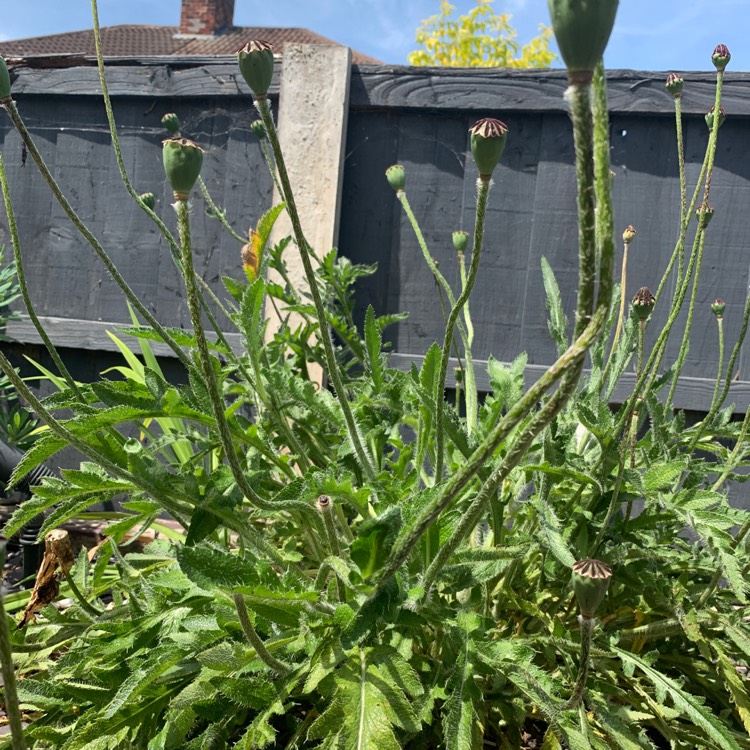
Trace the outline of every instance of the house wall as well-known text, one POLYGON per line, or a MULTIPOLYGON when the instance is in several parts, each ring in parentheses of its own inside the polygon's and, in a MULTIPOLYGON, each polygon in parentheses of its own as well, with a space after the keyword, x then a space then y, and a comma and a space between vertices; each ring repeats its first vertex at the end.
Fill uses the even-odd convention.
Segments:
MULTIPOLYGON (((481 116, 497 116, 509 125, 508 143, 490 196, 484 255, 471 310, 476 332, 474 356, 508 360, 527 350, 529 380, 553 360, 554 348, 547 331, 540 261, 545 255, 556 273, 567 311, 573 310, 577 271, 573 142, 563 97, 566 82, 562 71, 480 71, 356 66, 352 68, 338 249, 356 262, 378 263, 378 272, 360 285, 359 314, 371 303, 378 313, 409 311, 409 319, 388 330, 397 367, 418 361, 433 341, 443 339, 440 299, 407 220, 382 173, 395 161, 406 166, 408 196, 434 257, 455 288, 458 276, 450 231, 472 228, 476 172, 469 154, 468 127, 481 116)), ((126 166, 137 190, 157 193, 158 211, 173 230, 176 225, 161 167, 162 114, 175 110, 182 120, 184 133, 207 148, 203 175, 210 192, 242 235, 271 204, 272 184, 249 124, 255 115, 233 63, 214 59, 167 61, 159 57, 134 64, 132 60, 113 61, 107 70, 126 166)), ((95 67, 69 69, 16 68, 13 96, 59 182, 136 291, 167 325, 190 326, 183 290, 164 241, 122 188, 109 140, 95 67)), ((674 246, 678 226, 679 186, 672 103, 660 73, 615 71, 609 79, 616 234, 630 223, 639 231, 630 252, 628 294, 645 285, 655 289, 674 246)), ((9 175, 32 293, 56 340, 70 351, 112 349, 105 329, 130 320, 118 290, 52 198, 30 162, 22 167, 20 141, 5 119, 0 119, 0 141, 9 175)), ((674 403, 681 408, 704 411, 710 402, 718 354, 716 327, 709 305, 716 296, 726 300, 725 333, 730 348, 739 333, 749 277, 750 161, 744 144, 750 109, 750 74, 728 74, 723 94, 729 116, 721 131, 711 197, 716 214, 708 234, 690 351, 674 403)), ((201 196, 192 198, 197 269, 218 293, 222 274, 241 276, 239 245, 207 214, 201 196)), ((713 103, 712 75, 687 73, 683 103, 688 184, 695 185, 707 137, 703 114, 713 103)), ((741 412, 750 404, 750 363, 743 351, 730 398, 741 412)), ((21 341, 37 342, 29 324, 15 324, 11 332, 21 341)), ((649 331, 656 333, 665 321, 658 307, 649 331)), ((1 216, 0 241, 9 244, 5 216, 1 216)), ((624 397, 631 383, 626 377, 616 398, 624 397)), ((680 342, 673 343, 665 361, 673 360, 680 342)), ((94 378, 97 359, 88 357, 94 378)), ((291 141, 285 148, 305 148, 291 141)))

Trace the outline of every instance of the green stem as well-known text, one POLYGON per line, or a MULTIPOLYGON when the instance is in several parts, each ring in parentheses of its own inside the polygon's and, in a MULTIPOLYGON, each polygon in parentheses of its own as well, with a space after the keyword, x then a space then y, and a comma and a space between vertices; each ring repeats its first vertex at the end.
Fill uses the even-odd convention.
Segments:
POLYGON ((14 256, 16 272, 23 300, 30 318, 58 370, 79 401, 84 402, 83 396, 75 380, 74 380, 48 335, 37 315, 31 299, 26 280, 23 261, 14 210, 11 202, 9 188, 2 153, 0 153, 0 181, 14 256))
POLYGON ((255 650, 258 657, 268 666, 274 671, 283 676, 288 675, 291 671, 292 667, 288 664, 276 658, 272 655, 255 630, 250 619, 243 597, 240 593, 234 593, 233 598, 242 629, 248 641, 255 650))
MULTIPOLYGON (((474 339, 474 331, 468 299, 463 312, 466 331, 465 336, 459 327, 464 342, 465 358, 466 362, 464 384, 466 397, 466 415, 467 431, 470 436, 476 428, 478 415, 478 398, 471 347, 474 339)), ((464 253, 460 252, 458 256, 459 271, 462 289, 466 289, 467 281, 467 274, 464 253)))
POLYGON ((43 178, 71 222, 87 241, 101 261, 112 278, 118 285, 127 299, 172 350, 183 365, 189 369, 189 360, 180 347, 140 300, 116 268, 101 244, 77 214, 62 192, 34 143, 12 99, 3 103, 4 107, 43 178))
POLYGON ((725 467, 723 471, 712 486, 711 490, 716 493, 723 483, 736 467, 736 461, 744 442, 750 428, 750 406, 748 406, 740 430, 739 434, 732 451, 729 457, 725 463, 725 467))
POLYGON ((453 336, 453 330, 460 313, 471 294, 478 272, 481 255, 487 202, 491 180, 480 177, 477 181, 477 194, 475 220, 475 226, 469 271, 466 282, 458 298, 452 308, 446 326, 442 348, 440 365, 434 393, 436 408, 436 420, 435 433, 436 453, 434 477, 436 482, 440 481, 443 472, 444 432, 444 416, 445 398, 444 394, 451 343, 453 336))
MULTIPOLYGON (((200 366, 207 389, 221 444, 234 479, 241 492, 256 507, 266 510, 280 510, 282 505, 263 499, 249 484, 239 460, 232 438, 225 411, 225 405, 213 367, 201 318, 201 313, 193 265, 188 204, 186 200, 177 200, 175 205, 178 216, 179 235, 182 247, 182 264, 187 298, 200 366)), ((320 521, 316 510, 302 501, 289 501, 282 504, 285 509, 295 509, 313 521, 317 527, 320 521)))
POLYGON ((728 363, 724 385, 720 396, 717 403, 717 411, 725 401, 731 386, 735 364, 741 350, 748 328, 748 324, 750 321, 750 291, 746 297, 743 319, 740 334, 736 342, 728 363))
MULTIPOLYGON (((334 502, 332 498, 327 498, 327 504, 324 505, 318 500, 318 507, 323 518, 326 535, 330 552, 335 557, 341 557, 341 550, 333 516, 333 508, 334 502)), ((341 603, 346 601, 346 590, 342 581, 336 575, 335 579, 337 588, 338 599, 341 603)))
POLYGON ((580 629, 581 649, 578 675, 573 690, 572 694, 565 707, 567 709, 575 709, 582 703, 585 693, 590 663, 590 656, 591 642, 596 620, 593 618, 579 616, 580 629))
POLYGON ((716 320, 718 332, 719 350, 719 356, 714 389, 709 410, 705 418, 702 420, 688 446, 688 454, 692 453, 692 451, 698 443, 706 430, 711 424, 715 415, 719 408, 720 403, 718 399, 718 395, 723 373, 724 347, 723 316, 717 316, 716 320))
POLYGON ((213 217, 217 219, 220 223, 231 236, 243 245, 247 243, 247 239, 235 231, 228 221, 225 212, 221 210, 213 200, 203 179, 199 175, 198 180, 198 184, 205 201, 211 212, 213 217))
POLYGON ((67 583, 76 599, 85 611, 94 617, 99 617, 103 613, 90 603, 87 600, 79 589, 69 572, 64 574, 64 576, 67 583))
MULTIPOLYGON (((26 746, 23 734, 23 727, 17 692, 16 679, 7 616, 4 605, 4 595, 0 589, 0 667, 2 672, 4 707, 9 721, 11 732, 11 747, 15 750, 25 750, 26 746)), ((5 542, 4 537, 1 542, 3 549, 2 559, 5 560, 5 542)))
POLYGON ((266 129, 275 159, 287 211, 292 224, 295 241, 298 247, 308 285, 312 296, 319 328, 319 334, 324 347, 327 375, 332 384, 340 406, 350 440, 359 464, 367 479, 371 481, 376 477, 375 463, 365 450, 364 442, 350 406, 336 359, 329 328, 318 284, 312 264, 310 250, 304 235, 275 126, 267 99, 259 99, 256 104, 266 129))
POLYGON ((675 118, 679 171, 680 187, 681 209, 681 223, 685 221, 687 217, 686 212, 686 180, 685 167, 684 144, 681 108, 681 96, 675 97, 675 118))
POLYGON ((624 243, 623 257, 621 271, 620 296, 620 301, 618 317, 613 340, 608 359, 601 378, 601 388, 605 386, 612 361, 616 351, 620 336, 625 313, 626 295, 627 266, 629 242, 624 243))

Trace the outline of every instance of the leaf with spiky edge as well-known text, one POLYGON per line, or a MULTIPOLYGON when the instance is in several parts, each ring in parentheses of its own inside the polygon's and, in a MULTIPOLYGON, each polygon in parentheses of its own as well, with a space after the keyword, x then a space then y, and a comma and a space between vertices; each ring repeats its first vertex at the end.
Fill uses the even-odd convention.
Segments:
POLYGON ((310 693, 315 690, 321 681, 334 672, 337 667, 346 659, 346 653, 343 648, 338 637, 327 637, 318 646, 310 661, 309 671, 304 684, 303 693, 310 693))
POLYGON ((711 646, 715 652, 719 672, 745 730, 750 737, 750 697, 747 690, 746 680, 741 679, 736 666, 722 648, 717 639, 712 639, 711 646))
POLYGON ((261 749, 276 741, 276 731, 271 722, 274 716, 283 714, 285 710, 285 703, 288 699, 291 692, 297 684, 299 677, 298 673, 293 673, 282 681, 276 681, 274 694, 272 698, 259 713, 255 716, 247 730, 234 746, 234 750, 252 750, 261 749))
POLYGON ((224 696, 234 703, 241 707, 259 710, 273 701, 276 695, 276 688, 272 681, 263 675, 255 675, 251 678, 245 677, 215 677, 210 680, 211 684, 224 696))
POLYGON ((181 569, 194 583, 203 588, 209 590, 213 587, 220 587, 233 589, 239 586, 250 586, 259 582, 255 563, 252 559, 240 557, 239 554, 228 554, 215 548, 201 547, 187 547, 181 546, 176 549, 176 558, 181 569))
POLYGON ((380 328, 377 322, 374 309, 372 305, 368 305, 365 316, 364 333, 366 360, 366 369, 371 378, 373 387, 375 393, 379 393, 382 389, 385 381, 385 374, 381 351, 382 343, 381 339, 380 328))
POLYGON ((470 632, 471 628, 468 619, 461 631, 462 640, 455 667, 448 681, 447 689, 448 697, 442 709, 442 724, 445 743, 447 750, 472 750, 482 746, 486 716, 486 708, 481 690, 474 680, 476 652, 470 632))
POLYGON ((35 442, 19 461, 7 483, 10 487, 19 481, 40 464, 67 446, 67 441, 50 433, 46 433, 39 437, 35 442))
POLYGON ((509 560, 521 558, 528 553, 530 541, 525 543, 495 548, 475 548, 458 557, 458 561, 441 569, 438 575, 441 587, 445 593, 455 593, 481 584, 493 579, 499 575, 507 568, 509 560), (478 554, 469 555, 470 551, 478 554), (483 554, 491 551, 491 555, 483 554))
POLYGON ((593 713, 595 722, 609 742, 609 747, 618 750, 657 750, 656 746, 649 740, 642 728, 627 717, 622 715, 603 701, 597 701, 596 709, 593 713))
POLYGON ((156 736, 152 738, 148 745, 146 750, 175 750, 183 746, 186 738, 196 720, 196 714, 189 708, 171 709, 166 712, 163 721, 163 727, 156 736))
POLYGON ((562 354, 568 349, 567 318, 564 312, 560 291, 553 270, 544 255, 541 260, 543 282, 546 294, 546 303, 548 314, 548 325, 549 331, 557 347, 558 355, 562 354))
POLYGON ((571 552, 562 534, 562 525, 548 502, 544 502, 541 498, 535 498, 529 501, 537 511, 539 522, 539 536, 541 544, 549 550, 562 565, 571 568, 576 561, 575 557, 571 552))
POLYGON ((639 669, 648 679, 657 691, 657 695, 669 695, 676 708, 686 714, 690 721, 702 730, 708 738, 723 750, 742 750, 725 724, 702 704, 701 699, 682 689, 676 682, 653 667, 647 660, 636 654, 612 646, 611 650, 620 657, 623 664, 639 669))

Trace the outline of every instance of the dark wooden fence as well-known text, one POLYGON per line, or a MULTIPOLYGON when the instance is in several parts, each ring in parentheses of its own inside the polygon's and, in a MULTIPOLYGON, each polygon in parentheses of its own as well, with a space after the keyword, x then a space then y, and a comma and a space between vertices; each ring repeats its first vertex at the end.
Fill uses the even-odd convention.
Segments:
MULTIPOLYGON (((527 350, 529 379, 551 362, 555 351, 548 333, 540 262, 544 255, 554 268, 568 311, 573 309, 577 272, 573 142, 563 97, 566 84, 563 72, 453 70, 354 66, 351 81, 339 238, 339 251, 357 262, 378 263, 378 272, 360 285, 359 312, 371 303, 378 313, 409 311, 409 319, 389 330, 395 364, 405 367, 421 358, 433 341, 442 339, 443 321, 437 290, 409 225, 382 173, 395 161, 407 167, 407 194, 432 252, 455 288, 458 275, 450 237, 453 229, 472 229, 476 173, 468 148, 468 126, 481 116, 497 116, 509 125, 508 144, 491 193, 482 266, 471 308, 476 333, 474 356, 509 360, 527 350)), ((249 124, 254 117, 249 97, 241 91, 233 63, 224 59, 161 60, 113 60, 107 70, 127 168, 138 190, 157 193, 160 212, 172 227, 175 222, 161 167, 162 113, 177 111, 186 133, 208 148, 203 178, 237 230, 244 233, 271 204, 272 184, 249 124)), ((190 325, 180 280, 163 240, 122 188, 110 146, 95 67, 51 68, 15 67, 14 94, 30 128, 61 185, 139 295, 167 325, 190 325)), ((661 73, 614 71, 609 78, 616 233, 631 223, 639 231, 630 253, 628 295, 641 286, 656 287, 674 246, 678 227, 679 191, 673 103, 661 73)), ((124 301, 97 259, 68 222, 31 164, 22 167, 20 141, 5 118, 0 119, 0 143, 9 173, 31 289, 56 343, 73 353, 113 350, 105 330, 129 320, 124 301)), ((718 354, 716 327, 709 305, 716 296, 726 300, 725 331, 730 347, 738 335, 748 286, 750 259, 750 160, 745 133, 750 113, 750 74, 728 73, 722 99, 729 115, 721 131, 711 195, 716 214, 708 233, 690 350, 675 402, 681 408, 704 411, 710 401, 718 354)), ((204 210, 202 198, 194 198, 196 268, 217 291, 221 274, 240 275, 239 247, 204 210)), ((714 101, 713 75, 686 73, 683 103, 688 185, 694 189, 708 136, 703 116, 714 101)), ((730 397, 739 412, 750 404, 750 361, 743 351, 730 397)), ((24 322, 9 329, 16 338, 32 346, 38 342, 30 326, 24 322)), ((657 309, 650 330, 657 331, 664 322, 664 308, 657 309)), ((85 355, 92 378, 99 369, 99 358, 85 355)), ((0 241, 9 244, 5 216, 1 216, 0 241)), ((678 340, 667 350, 667 363, 677 355, 678 340)), ((616 398, 626 395, 630 383, 626 378, 616 398)), ((480 364, 479 386, 488 385, 480 364)))

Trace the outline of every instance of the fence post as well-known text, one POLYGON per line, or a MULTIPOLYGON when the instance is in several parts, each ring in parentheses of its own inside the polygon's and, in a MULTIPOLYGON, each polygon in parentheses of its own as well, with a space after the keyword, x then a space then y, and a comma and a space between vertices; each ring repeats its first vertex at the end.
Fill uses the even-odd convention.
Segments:
MULTIPOLYGON (((287 43, 283 50, 281 81, 277 125, 289 176, 295 191, 295 198, 307 241, 320 258, 337 244, 338 237, 351 71, 351 52, 349 47, 330 45, 296 44, 287 43)), ((285 254, 289 277, 301 290, 306 288, 303 268, 297 249, 290 245, 285 254)), ((291 226, 285 212, 276 223, 270 240, 275 243, 291 233, 291 226)), ((271 339, 281 323, 272 306, 268 305, 265 311, 269 321, 266 336, 271 339)), ((322 384, 323 374, 319 367, 309 368, 312 381, 322 384)), ((283 200, 275 188, 273 198, 274 205, 283 200)), ((272 273, 271 280, 279 281, 272 273)))

